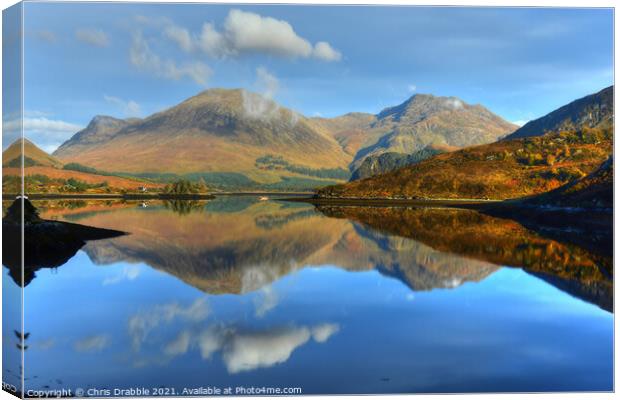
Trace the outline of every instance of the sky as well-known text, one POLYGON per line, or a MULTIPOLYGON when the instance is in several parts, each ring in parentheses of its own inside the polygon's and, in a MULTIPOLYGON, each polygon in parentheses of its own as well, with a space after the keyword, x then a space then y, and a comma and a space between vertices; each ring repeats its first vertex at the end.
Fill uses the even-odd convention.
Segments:
MULTIPOLYGON (((176 104, 204 90, 215 87, 242 88, 258 92, 306 115, 330 117, 354 111, 376 113, 389 106, 398 105, 416 93, 458 97, 470 104, 482 104, 505 119, 520 124, 539 117, 571 101, 613 85, 613 11, 609 9, 411 7, 346 6, 305 6, 103 3, 26 3, 24 7, 24 135, 49 152, 88 124, 94 115, 109 115, 121 118, 147 116, 176 104)), ((11 113, 5 113, 4 149, 10 144, 11 113)))

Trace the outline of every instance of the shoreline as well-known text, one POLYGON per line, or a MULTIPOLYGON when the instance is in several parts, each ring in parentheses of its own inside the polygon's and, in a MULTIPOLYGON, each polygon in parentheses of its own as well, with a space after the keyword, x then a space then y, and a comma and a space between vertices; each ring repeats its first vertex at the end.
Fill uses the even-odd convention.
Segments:
MULTIPOLYGON (((213 199, 216 197, 212 194, 202 194, 180 195, 154 194, 87 194, 83 193, 81 194, 26 194, 26 197, 31 200, 77 199, 102 199, 100 200, 111 199, 140 200, 190 200, 213 199)), ((21 194, 2 194, 2 200, 15 200, 21 194)))
POLYGON ((372 206, 391 207, 400 206, 404 207, 415 206, 427 207, 432 206, 460 207, 469 209, 506 211, 511 210, 515 210, 552 213, 552 212, 577 213, 590 212, 602 214, 613 214, 613 209, 607 208, 586 208, 570 207, 547 205, 543 204, 539 205, 525 204, 515 199, 498 200, 476 199, 406 199, 358 198, 324 198, 306 197, 304 198, 298 198, 280 199, 284 201, 301 202, 312 204, 316 206, 372 206))
MULTIPOLYGON (((76 193, 72 194, 66 193, 40 193, 26 194, 27 198, 33 200, 78 199, 88 199, 99 200, 113 199, 136 200, 207 200, 214 199, 221 196, 289 196, 289 198, 302 196, 306 196, 313 193, 305 192, 213 192, 215 193, 176 195, 177 194, 149 193, 144 194, 136 193, 121 194, 111 193, 103 193, 99 194, 91 193, 76 193)), ((14 200, 22 194, 2 194, 2 200, 14 200)))
POLYGON ((466 199, 405 199, 357 198, 326 198, 305 197, 299 198, 280 199, 286 201, 309 203, 318 206, 371 206, 388 207, 399 206, 403 207, 412 206, 446 206, 450 207, 458 206, 481 207, 487 205, 502 203, 502 200, 466 199))

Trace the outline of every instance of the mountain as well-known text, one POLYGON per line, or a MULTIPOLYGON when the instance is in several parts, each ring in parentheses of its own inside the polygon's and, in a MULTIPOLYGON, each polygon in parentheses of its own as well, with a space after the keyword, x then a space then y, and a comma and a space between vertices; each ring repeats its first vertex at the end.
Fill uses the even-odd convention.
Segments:
POLYGON ((332 118, 323 118, 317 117, 311 118, 311 122, 318 128, 328 133, 336 139, 346 153, 353 157, 355 156, 364 143, 374 136, 380 134, 380 132, 370 132, 370 125, 376 121, 376 116, 372 114, 355 112, 351 112, 344 115, 332 118))
POLYGON ((455 97, 441 97, 425 94, 416 94, 400 105, 387 108, 376 115, 376 120, 371 123, 367 129, 368 139, 356 154, 352 166, 352 170, 359 168, 366 157, 391 152, 410 154, 420 150, 430 145, 462 147, 483 144, 492 143, 514 131, 517 127, 491 112, 481 105, 470 105, 455 97))
MULTIPOLYGON (((613 146, 613 104, 609 103, 604 106, 584 108, 602 110, 610 116, 599 118, 595 127, 590 127, 593 117, 577 119, 570 130, 565 130, 566 124, 558 125, 558 130, 542 135, 505 140, 485 145, 469 147, 458 151, 435 156, 414 165, 404 167, 392 172, 341 185, 325 187, 317 192, 319 198, 378 198, 473 199, 508 199, 541 194, 583 177, 593 171, 610 156, 613 146), (581 120, 583 125, 574 125, 581 120)), ((607 98, 614 87, 598 92, 597 98, 607 98)), ((575 102, 550 113, 562 114, 568 108, 573 109, 575 102)), ((388 114, 399 115, 392 110, 388 114)), ((597 114, 591 110, 591 115, 597 114)))
MULTIPOLYGON (((24 161, 23 169, 25 192, 30 194, 35 193, 113 193, 121 191, 136 191, 140 187, 145 187, 149 189, 157 189, 164 185, 126 177, 114 176, 93 171, 84 171, 69 164, 65 165, 55 157, 48 154, 27 139, 23 139, 24 161)), ((3 152, 3 166, 2 170, 3 182, 3 191, 7 194, 15 194, 22 191, 22 170, 21 166, 22 144, 22 139, 18 139, 3 152)))
POLYGON ((133 123, 139 122, 139 119, 132 119, 124 120, 102 115, 98 115, 91 120, 87 127, 73 135, 70 139, 62 144, 53 154, 56 156, 66 158, 79 153, 93 146, 103 144, 109 140, 122 129, 133 123))
POLYGON ((61 146, 53 155, 64 161, 77 163, 100 170, 126 173, 154 179, 170 179, 177 176, 203 180, 213 187, 234 186, 238 188, 316 188, 348 180, 352 171, 356 170, 367 156, 377 156, 385 152, 413 153, 429 146, 464 146, 493 142, 517 128, 479 105, 469 105, 454 97, 440 97, 418 94, 398 106, 389 108, 376 115, 365 113, 351 113, 333 118, 307 118, 262 96, 239 89, 209 89, 177 105, 141 120, 123 120, 101 116, 95 117, 87 127, 61 146))
POLYGON ((178 105, 141 120, 130 122, 98 117, 86 129, 78 133, 53 154, 65 162, 75 162, 102 170, 135 173, 168 174, 203 174, 206 180, 216 174, 238 174, 250 181, 267 184, 277 182, 284 178, 303 178, 312 179, 318 187, 321 183, 320 176, 324 170, 346 170, 351 159, 333 137, 319 130, 306 118, 293 111, 280 106, 270 99, 242 90, 210 89, 186 100, 178 105), (283 166, 261 165, 257 160, 267 156, 279 156, 287 164, 283 166))
POLYGON ((316 195, 323 198, 397 198, 420 199, 508 199, 538 194, 552 190, 592 172, 612 153, 613 129, 591 129, 587 127, 575 132, 549 133, 543 136, 503 141, 438 155, 414 165, 404 167, 392 172, 340 185, 327 187, 319 190, 316 195))
POLYGON ((607 160, 600 165, 596 170, 583 178, 567 184, 547 193, 525 200, 525 204, 538 204, 548 206, 572 207, 587 208, 613 208, 613 158, 611 155, 607 160))
POLYGON ((11 167, 20 168, 22 165, 22 153, 23 155, 23 159, 24 167, 38 166, 42 166, 58 168, 62 168, 62 162, 42 150, 29 140, 20 138, 14 142, 2 153, 3 167, 11 167), (22 142, 23 144, 23 154, 22 151, 22 142))
POLYGON ((431 157, 435 155, 450 151, 450 148, 430 145, 411 154, 405 154, 390 152, 383 153, 378 155, 372 155, 365 158, 360 167, 353 172, 350 181, 362 179, 392 171, 402 167, 415 164, 423 160, 431 157))
POLYGON ((504 139, 508 140, 526 137, 542 135, 550 131, 557 132, 561 130, 574 130, 584 126, 593 127, 608 127, 613 125, 613 100, 614 86, 603 89, 599 92, 574 101, 538 119, 529 122, 504 139))

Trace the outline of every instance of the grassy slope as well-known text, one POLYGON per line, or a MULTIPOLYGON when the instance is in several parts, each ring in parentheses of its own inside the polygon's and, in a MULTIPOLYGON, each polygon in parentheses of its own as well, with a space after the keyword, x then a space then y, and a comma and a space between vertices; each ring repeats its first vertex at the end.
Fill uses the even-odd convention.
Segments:
POLYGON ((324 118, 316 117, 310 119, 310 122, 318 129, 328 133, 336 139, 346 153, 354 157, 362 147, 370 142, 373 143, 377 141, 381 135, 387 132, 380 130, 373 130, 369 128, 372 123, 376 122, 376 116, 372 114, 354 112, 332 118, 324 118))
MULTIPOLYGON (((32 177, 32 180, 26 179, 26 193, 35 193, 44 192, 48 193, 59 192, 60 181, 65 181, 72 178, 91 185, 103 184, 105 181, 111 189, 122 189, 132 191, 136 191, 141 185, 151 189, 163 187, 163 184, 145 182, 112 176, 106 176, 42 166, 25 167, 25 177, 32 177), (37 176, 44 176, 55 182, 50 182, 41 187, 35 183, 37 180, 37 176)), ((14 176, 20 176, 20 168, 3 168, 3 177, 14 176)), ((5 185, 4 190, 12 193, 19 188, 5 185)))
POLYGON ((255 166, 256 159, 269 154, 283 155, 289 162, 309 168, 347 168, 352 156, 345 153, 333 137, 315 129, 307 119, 268 100, 239 90, 227 90, 213 89, 195 96, 172 108, 153 115, 122 130, 110 140, 87 148, 81 148, 79 152, 65 148, 57 154, 65 162, 73 161, 100 169, 136 173, 144 172, 184 174, 198 172, 239 172, 258 182, 271 183, 278 180, 280 176, 301 176, 277 171, 260 171, 255 166), (248 101, 260 104, 265 110, 258 115, 252 115, 246 110, 248 101))
MULTIPOLYGON (((24 154, 26 158, 34 161, 35 165, 24 167, 26 193, 59 193, 67 180, 72 178, 86 184, 95 186, 107 183, 107 188, 112 192, 120 190, 137 190, 138 187, 143 186, 154 189, 164 185, 154 183, 150 183, 133 179, 113 176, 108 176, 62 169, 63 165, 57 158, 51 156, 31 142, 25 138, 24 143, 24 154)), ((8 147, 3 153, 3 166, 2 170, 3 180, 3 192, 8 193, 17 193, 21 191, 20 184, 21 168, 7 165, 14 165, 12 161, 21 156, 21 138, 8 147)), ((91 192, 107 192, 106 187, 88 189, 91 192)))
POLYGON ((506 141, 468 148, 451 153, 439 155, 415 165, 402 168, 393 172, 346 184, 328 187, 318 191, 319 197, 368 198, 435 198, 456 199, 460 198, 485 199, 507 199, 532 195, 550 191, 591 172, 608 157, 612 149, 612 131, 608 129, 602 130, 585 129, 579 132, 550 133, 544 136, 506 141))
MULTIPOLYGON (((62 167, 62 162, 56 158, 48 154, 26 139, 24 139, 23 156, 34 161, 35 165, 60 168, 62 167)), ((18 167, 21 163, 14 161, 22 156, 22 139, 19 139, 11 144, 2 154, 2 165, 6 167, 9 163, 13 166, 18 167)))

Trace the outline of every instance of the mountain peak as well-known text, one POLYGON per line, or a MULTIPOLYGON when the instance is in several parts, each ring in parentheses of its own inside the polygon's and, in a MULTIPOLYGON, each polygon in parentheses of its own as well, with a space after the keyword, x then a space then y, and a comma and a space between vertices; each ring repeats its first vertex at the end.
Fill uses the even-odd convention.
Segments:
POLYGON ((90 121, 88 126, 92 126, 104 124, 107 125, 115 123, 119 121, 124 121, 121 119, 106 115, 96 115, 90 121))
POLYGON ((3 151, 3 166, 14 167, 18 167, 22 165, 21 157, 23 156, 24 160, 24 164, 32 166, 49 166, 58 168, 62 166, 61 162, 41 149, 32 142, 26 138, 19 138, 3 151))
POLYGON ((130 124, 129 120, 125 120, 105 115, 95 115, 86 127, 75 134, 67 141, 62 144, 53 154, 55 156, 60 156, 69 147, 77 143, 86 144, 103 143, 116 133, 130 124))
POLYGON ((398 122, 408 116, 415 116, 419 120, 429 115, 444 111, 452 111, 461 109, 470 106, 457 97, 449 97, 435 96, 431 94, 415 94, 402 103, 396 106, 383 109, 377 116, 378 119, 390 119, 398 122))

